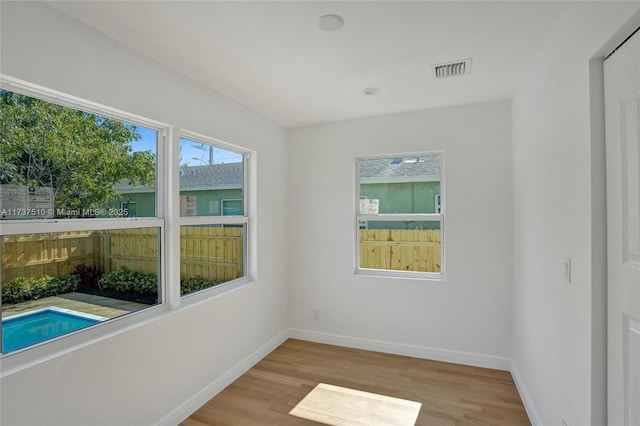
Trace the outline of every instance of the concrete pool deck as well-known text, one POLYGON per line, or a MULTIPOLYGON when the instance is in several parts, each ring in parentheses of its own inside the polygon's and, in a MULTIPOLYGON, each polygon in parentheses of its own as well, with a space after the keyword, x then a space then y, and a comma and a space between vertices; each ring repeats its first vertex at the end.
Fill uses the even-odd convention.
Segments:
POLYGON ((2 306, 2 318, 53 306, 99 316, 110 318, 117 317, 127 313, 147 308, 149 305, 101 296, 74 292, 11 305, 2 306))

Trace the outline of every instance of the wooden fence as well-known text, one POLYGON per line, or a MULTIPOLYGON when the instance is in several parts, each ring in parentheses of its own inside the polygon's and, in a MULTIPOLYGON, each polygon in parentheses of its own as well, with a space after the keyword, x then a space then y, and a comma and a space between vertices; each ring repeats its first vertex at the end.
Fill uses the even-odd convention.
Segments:
MULTIPOLYGON (((76 265, 87 264, 108 272, 124 266, 135 271, 158 274, 158 246, 159 236, 156 228, 118 230, 30 234, 15 236, 4 236, 2 242, 2 283, 17 277, 33 279, 45 275, 60 276, 72 273, 76 265)), ((243 248, 244 244, 243 227, 182 227, 181 232, 181 277, 197 276, 218 281, 226 281, 243 276, 243 248)))
MULTIPOLYGON (((76 265, 83 264, 95 266, 106 272, 125 266, 138 272, 158 273, 158 230, 153 228, 82 232, 44 233, 2 237, 2 282, 21 276, 31 279, 45 275, 60 276, 72 273, 76 265)), ((360 267, 364 268, 432 272, 440 272, 441 262, 440 230, 360 230, 360 267)), ((218 281, 227 281, 243 276, 243 248, 244 244, 243 227, 198 227, 181 227, 180 261, 182 277, 202 277, 218 281)))
POLYGON ((243 273, 243 265, 244 227, 199 227, 193 226, 181 228, 181 276, 186 277, 198 276, 219 281, 227 281, 241 277, 243 273))
POLYGON ((441 235, 440 230, 392 230, 372 229, 370 230, 360 230, 360 267, 365 268, 425 272, 441 272, 441 235))
POLYGON ((101 249, 100 239, 96 238, 95 232, 63 232, 59 233, 47 233, 4 236, 2 240, 2 281, 5 282, 17 277, 25 277, 31 279, 47 275, 57 277, 71 273, 78 264, 86 264, 103 267, 100 255, 101 249))

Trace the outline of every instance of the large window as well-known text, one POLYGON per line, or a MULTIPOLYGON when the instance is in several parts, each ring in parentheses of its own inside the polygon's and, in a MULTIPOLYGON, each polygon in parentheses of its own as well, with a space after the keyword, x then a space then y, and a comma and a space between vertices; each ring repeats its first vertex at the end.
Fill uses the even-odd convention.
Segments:
POLYGON ((0 275, 2 326, 0 334, 1 352, 4 360, 20 359, 20 353, 56 342, 55 347, 65 349, 64 341, 75 342, 85 333, 93 338, 113 332, 115 326, 98 326, 106 323, 132 325, 138 317, 150 318, 161 309, 180 306, 180 295, 197 292, 207 298, 206 288, 247 277, 247 201, 248 153, 202 136, 179 139, 180 130, 149 120, 93 104, 21 82, 2 78, 0 93, 0 275))
POLYGON ((247 158, 246 154, 222 145, 220 142, 199 136, 192 135, 180 139, 179 161, 180 167, 180 213, 181 217, 180 248, 180 268, 181 294, 185 295, 244 277, 246 273, 246 231, 248 219, 245 209, 247 192, 245 188, 247 173, 247 158))
POLYGON ((437 153, 422 154, 356 159, 356 166, 356 273, 376 275, 401 276, 438 279, 444 276, 443 248, 444 216, 444 189, 442 179, 442 153, 437 153))

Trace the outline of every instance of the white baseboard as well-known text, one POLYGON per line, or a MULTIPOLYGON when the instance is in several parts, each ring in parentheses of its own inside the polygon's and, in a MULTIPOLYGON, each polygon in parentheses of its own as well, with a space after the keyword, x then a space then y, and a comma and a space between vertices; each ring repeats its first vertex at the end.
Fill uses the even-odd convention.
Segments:
POLYGON ((513 361, 511 361, 511 366, 510 370, 517 389, 519 393, 530 421, 533 426, 544 426, 539 416, 522 378, 519 373, 518 369, 513 361))
POLYGON ((186 401, 156 424, 159 426, 176 426, 186 419, 198 409, 247 371, 267 355, 283 343, 289 336, 288 330, 284 330, 266 343, 252 354, 242 360, 221 376, 208 385, 186 401))
POLYGON ((432 348, 359 338, 327 333, 296 329, 289 329, 289 337, 309 341, 366 350, 388 353, 413 357, 460 364, 509 371, 512 364, 509 359, 495 356, 432 348))

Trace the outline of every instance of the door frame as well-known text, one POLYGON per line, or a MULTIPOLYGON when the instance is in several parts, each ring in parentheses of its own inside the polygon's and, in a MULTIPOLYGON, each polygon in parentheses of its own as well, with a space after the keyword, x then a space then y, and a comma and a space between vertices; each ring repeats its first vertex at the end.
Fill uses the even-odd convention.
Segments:
POLYGON ((592 234, 591 251, 592 295, 591 293, 592 329, 591 354, 592 358, 591 371, 591 418, 593 424, 607 424, 607 329, 608 325, 607 316, 608 307, 607 292, 607 205, 605 111, 604 86, 604 59, 621 45, 640 25, 640 9, 626 21, 589 60, 590 129, 591 165, 591 230, 592 234))

